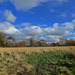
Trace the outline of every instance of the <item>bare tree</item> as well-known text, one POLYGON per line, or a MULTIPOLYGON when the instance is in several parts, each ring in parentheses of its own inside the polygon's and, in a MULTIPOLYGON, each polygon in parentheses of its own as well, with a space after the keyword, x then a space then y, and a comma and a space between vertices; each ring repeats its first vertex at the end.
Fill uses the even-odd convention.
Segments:
POLYGON ((47 42, 43 39, 41 39, 40 42, 41 42, 43 46, 47 46, 47 42))
POLYGON ((14 38, 11 36, 10 35, 7 39, 7 46, 11 47, 14 46, 14 45, 16 42, 15 38, 14 38))
POLYGON ((67 38, 62 37, 60 38, 59 39, 59 44, 61 45, 65 45, 67 40, 67 38))
POLYGON ((25 44, 26 42, 27 46, 34 47, 36 46, 36 43, 34 39, 35 39, 32 35, 31 38, 30 38, 26 40, 25 39, 25 44))

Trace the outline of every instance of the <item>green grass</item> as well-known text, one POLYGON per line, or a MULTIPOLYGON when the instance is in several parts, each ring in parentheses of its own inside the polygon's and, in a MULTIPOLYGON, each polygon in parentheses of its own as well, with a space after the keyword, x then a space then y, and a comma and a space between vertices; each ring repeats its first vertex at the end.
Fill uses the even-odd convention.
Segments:
POLYGON ((16 55, 12 53, 11 55, 10 55, 6 53, 4 53, 4 57, 3 58, 0 54, 0 73, 4 75, 8 74, 9 75, 13 75, 11 74, 18 75, 75 75, 75 55, 74 57, 71 53, 67 52, 57 51, 54 52, 50 51, 52 52, 40 53, 34 53, 30 55, 27 55, 23 53, 17 53, 16 55))

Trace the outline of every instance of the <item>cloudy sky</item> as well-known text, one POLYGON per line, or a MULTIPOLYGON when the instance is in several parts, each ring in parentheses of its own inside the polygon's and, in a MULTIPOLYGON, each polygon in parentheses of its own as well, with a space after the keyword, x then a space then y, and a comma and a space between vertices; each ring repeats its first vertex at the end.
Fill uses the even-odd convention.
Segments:
POLYGON ((10 35, 14 37, 18 40, 24 40, 28 38, 30 38, 30 36, 34 36, 35 38, 41 40, 39 39, 44 39, 48 42, 57 42, 60 36, 61 37, 71 38, 75 40, 75 1, 73 0, 0 0, 0 32, 3 32, 10 36, 10 35))

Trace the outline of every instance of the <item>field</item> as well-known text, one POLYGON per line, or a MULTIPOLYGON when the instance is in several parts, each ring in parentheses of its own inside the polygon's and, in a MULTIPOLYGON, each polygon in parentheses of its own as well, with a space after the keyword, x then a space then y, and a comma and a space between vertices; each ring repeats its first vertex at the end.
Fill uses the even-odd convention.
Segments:
POLYGON ((0 53, 6 52, 10 54, 13 52, 14 53, 20 52, 24 52, 25 54, 38 53, 44 52, 55 51, 59 50, 64 51, 69 51, 73 53, 74 53, 75 49, 75 46, 66 46, 62 47, 15 47, 11 48, 13 47, 7 48, 0 48, 0 53))
POLYGON ((19 47, 15 48, 0 48, 0 75, 75 75, 75 46, 65 46, 63 47, 23 47, 17 48, 19 47))

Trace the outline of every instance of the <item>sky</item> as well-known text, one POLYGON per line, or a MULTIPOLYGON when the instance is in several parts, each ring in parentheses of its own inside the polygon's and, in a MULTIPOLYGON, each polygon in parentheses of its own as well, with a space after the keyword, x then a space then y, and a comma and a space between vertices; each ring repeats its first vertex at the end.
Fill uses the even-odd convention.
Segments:
POLYGON ((57 42, 59 41, 59 37, 65 37, 69 39, 71 38, 71 39, 75 40, 75 0, 0 0, 0 32, 3 32, 9 36, 12 36, 18 40, 24 40, 30 38, 32 36, 33 36, 37 39, 39 40, 42 39, 46 40, 48 42, 57 42))

